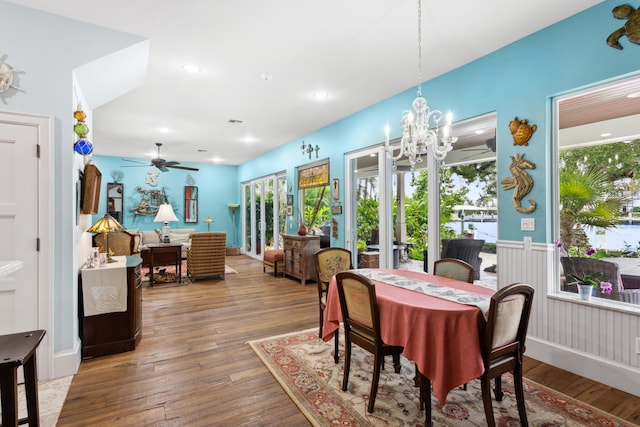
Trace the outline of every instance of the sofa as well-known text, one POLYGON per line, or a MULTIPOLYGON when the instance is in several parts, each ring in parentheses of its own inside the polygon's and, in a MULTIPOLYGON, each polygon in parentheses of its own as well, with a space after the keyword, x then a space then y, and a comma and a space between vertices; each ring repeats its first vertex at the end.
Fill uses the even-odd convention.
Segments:
MULTIPOLYGON (((178 229, 170 228, 170 243, 182 243, 182 259, 186 259, 188 250, 191 246, 191 236, 196 232, 195 228, 188 228, 178 229)), ((161 230, 140 230, 139 234, 141 235, 139 249, 144 259, 144 254, 147 250, 147 244, 152 243, 160 243, 161 230)))

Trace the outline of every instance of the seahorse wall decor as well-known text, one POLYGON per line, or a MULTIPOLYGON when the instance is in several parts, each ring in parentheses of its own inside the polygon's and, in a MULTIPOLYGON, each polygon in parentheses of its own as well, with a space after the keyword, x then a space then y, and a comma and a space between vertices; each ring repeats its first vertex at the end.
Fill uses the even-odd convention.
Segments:
POLYGON ((524 169, 535 169, 535 164, 528 160, 524 160, 524 155, 515 154, 512 159, 509 169, 512 175, 504 177, 501 182, 503 190, 507 190, 514 189, 512 200, 515 210, 521 213, 528 214, 532 213, 536 208, 536 202, 531 199, 527 199, 530 205, 527 209, 522 207, 521 200, 533 189, 533 181, 531 177, 524 169))

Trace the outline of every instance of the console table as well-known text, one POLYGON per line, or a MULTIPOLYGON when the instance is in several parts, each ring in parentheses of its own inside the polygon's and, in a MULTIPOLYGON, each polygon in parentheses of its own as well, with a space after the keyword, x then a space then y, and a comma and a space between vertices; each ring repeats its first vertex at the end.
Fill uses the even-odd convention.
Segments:
POLYGON ((83 268, 79 281, 79 312, 80 335, 82 342, 82 357, 90 357, 101 356, 133 350, 141 339, 142 317, 142 301, 141 258, 137 256, 115 256, 116 262, 108 264, 95 268, 83 268), (105 295, 101 302, 100 295, 105 295))
POLYGON ((316 272, 314 255, 320 248, 320 237, 312 235, 303 236, 295 235, 283 235, 284 255, 284 273, 285 277, 288 275, 299 279, 304 286, 307 280, 316 280, 316 272))
POLYGON ((159 265, 165 265, 169 262, 175 262, 178 283, 182 281, 181 271, 182 257, 182 243, 157 243, 147 245, 149 252, 149 276, 150 286, 154 286, 153 270, 156 265, 156 262, 163 262, 159 265))

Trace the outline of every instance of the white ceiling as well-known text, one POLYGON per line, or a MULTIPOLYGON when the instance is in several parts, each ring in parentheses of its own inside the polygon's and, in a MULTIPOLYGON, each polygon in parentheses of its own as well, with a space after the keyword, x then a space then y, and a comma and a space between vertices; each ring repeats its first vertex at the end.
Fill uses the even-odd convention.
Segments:
MULTIPOLYGON (((148 38, 150 42, 149 67, 144 85, 95 109, 90 137, 98 154, 131 157, 157 157, 155 142, 162 142, 162 157, 171 160, 207 163, 218 157, 225 164, 238 164, 292 141, 417 84, 417 0, 192 0, 187 2, 175 0, 7 0, 21 5, 148 38), (199 65, 203 71, 189 75, 181 68, 187 63, 199 65), (323 101, 313 100, 313 93, 324 90, 329 96, 323 101), (230 124, 229 119, 242 120, 243 124, 230 124), (262 74, 271 76, 270 80, 263 80, 262 74)), ((603 0, 466 0, 450 1, 423 0, 423 81, 445 73, 598 3, 603 0)))

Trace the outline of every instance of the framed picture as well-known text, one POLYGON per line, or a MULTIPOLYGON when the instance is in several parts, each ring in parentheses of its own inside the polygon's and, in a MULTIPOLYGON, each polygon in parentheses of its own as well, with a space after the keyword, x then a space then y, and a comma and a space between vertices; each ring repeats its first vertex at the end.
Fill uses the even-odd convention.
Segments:
POLYGON ((287 204, 288 206, 292 206, 293 204, 293 195, 287 195, 287 204))
POLYGON ((288 205, 286 209, 286 212, 287 216, 292 216, 293 214, 293 207, 292 205, 288 205))
POLYGON ((337 178, 336 177, 333 181, 333 199, 335 200, 339 200, 339 179, 337 178))

